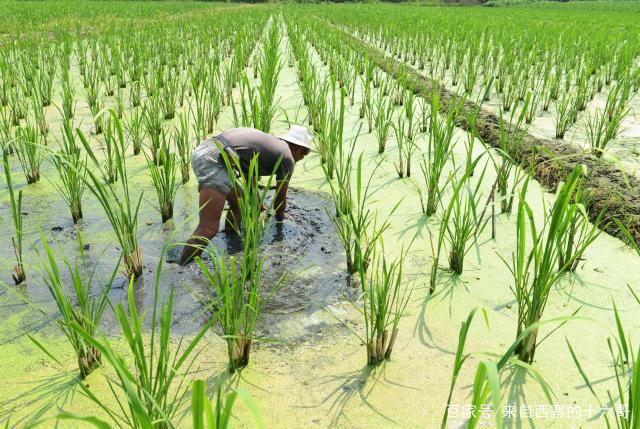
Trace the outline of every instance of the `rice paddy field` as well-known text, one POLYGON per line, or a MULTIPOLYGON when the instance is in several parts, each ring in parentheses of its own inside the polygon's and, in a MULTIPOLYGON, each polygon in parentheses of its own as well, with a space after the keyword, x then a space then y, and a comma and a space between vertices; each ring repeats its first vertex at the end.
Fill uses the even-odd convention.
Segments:
POLYGON ((35 2, 0 0, 0 141, 3 157, 0 178, 0 420, 1 427, 198 428, 257 427, 418 428, 640 428, 640 11, 639 2, 535 2, 513 7, 450 6, 378 3, 297 5, 184 2, 53 1, 35 2), (314 151, 296 166, 290 182, 286 219, 279 223, 267 214, 273 207, 275 178, 262 177, 256 187, 257 164, 233 181, 241 193, 242 226, 236 236, 216 235, 200 258, 186 266, 177 265, 182 246, 198 223, 198 185, 191 168, 191 153, 198 143, 231 127, 252 127, 280 136, 293 124, 305 125, 314 135, 314 151))

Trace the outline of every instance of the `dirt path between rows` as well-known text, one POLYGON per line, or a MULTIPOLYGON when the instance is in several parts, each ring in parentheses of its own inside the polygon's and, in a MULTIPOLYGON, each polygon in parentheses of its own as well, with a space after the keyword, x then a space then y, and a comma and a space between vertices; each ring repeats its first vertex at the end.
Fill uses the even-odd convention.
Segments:
MULTIPOLYGON (((635 176, 626 174, 617 166, 598 159, 560 140, 550 140, 538 138, 527 134, 519 150, 509 155, 533 175, 538 181, 551 191, 555 191, 558 186, 579 163, 585 165, 589 172, 584 184, 584 190, 588 192, 591 198, 587 210, 591 219, 595 220, 604 208, 602 229, 612 235, 625 240, 625 234, 613 220, 617 219, 628 228, 637 243, 640 244, 640 182, 635 176)), ((397 79, 403 73, 407 88, 412 88, 421 96, 431 99, 433 89, 439 94, 441 111, 446 112, 451 101, 457 95, 442 86, 434 86, 432 81, 406 65, 386 56, 379 48, 360 39, 332 23, 332 28, 345 36, 345 40, 352 48, 373 60, 385 72, 397 79)), ((500 119, 495 115, 480 108, 476 121, 477 131, 484 143, 499 148, 500 119)), ((478 112, 478 105, 466 100, 458 117, 458 126, 465 130, 470 130, 469 112, 478 112)))

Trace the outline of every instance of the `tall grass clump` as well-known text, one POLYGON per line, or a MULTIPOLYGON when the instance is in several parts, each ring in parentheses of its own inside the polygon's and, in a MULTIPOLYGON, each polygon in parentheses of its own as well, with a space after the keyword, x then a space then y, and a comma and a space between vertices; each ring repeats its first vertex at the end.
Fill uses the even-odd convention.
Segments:
POLYGON ((526 131, 524 124, 524 114, 528 101, 525 99, 525 104, 518 117, 515 117, 515 109, 506 121, 504 117, 502 111, 500 111, 499 144, 497 151, 499 156, 492 158, 497 177, 497 189, 500 203, 501 213, 512 213, 516 190, 517 185, 523 180, 524 176, 514 160, 514 156, 519 153, 526 131))
POLYGON ((402 286, 403 274, 403 264, 405 255, 404 250, 398 259, 390 263, 385 259, 382 247, 379 254, 374 250, 368 275, 365 271, 364 267, 360 265, 360 277, 363 303, 362 311, 365 321, 365 336, 362 340, 367 346, 367 361, 369 365, 376 365, 390 358, 399 332, 398 324, 404 313, 411 294, 411 288, 402 286))
MULTIPOLYGON (((574 248, 571 255, 566 255, 565 265, 557 270, 560 256, 558 243, 564 243, 566 235, 571 233, 571 203, 580 179, 584 172, 584 167, 578 165, 558 190, 555 201, 550 211, 544 210, 544 226, 540 228, 536 226, 533 212, 526 200, 526 193, 529 183, 527 178, 520 191, 516 223, 516 249, 512 254, 510 262, 504 261, 513 276, 514 284, 512 288, 518 307, 517 338, 528 328, 539 323, 543 314, 551 289, 561 275, 589 245, 590 241, 584 241, 574 248)), ((533 362, 537 343, 537 327, 528 332, 515 351, 519 359, 527 363, 533 362)))
MULTIPOLYGON (((180 340, 177 346, 172 345, 171 338, 173 321, 172 317, 174 293, 172 287, 165 301, 159 302, 160 282, 165 246, 157 267, 154 285, 154 301, 149 331, 142 326, 146 315, 138 312, 134 295, 133 276, 128 287, 127 308, 121 302, 113 308, 115 317, 131 359, 126 360, 111 344, 107 337, 97 338, 75 321, 70 324, 80 338, 96 349, 115 371, 115 378, 106 378, 116 405, 111 405, 96 395, 84 384, 80 385, 83 393, 111 418, 113 424, 120 428, 145 428, 162 429, 178 427, 183 415, 180 411, 188 393, 188 374, 199 352, 196 348, 212 323, 207 323, 193 337, 186 341, 180 340)), ((67 419, 85 420, 99 427, 111 427, 95 417, 89 419, 67 414, 61 417, 67 419)))
POLYGON ((275 175, 270 176, 262 190, 256 185, 259 174, 258 160, 257 156, 253 158, 246 173, 241 170, 237 159, 229 158, 223 151, 223 157, 232 178, 234 190, 237 194, 242 225, 237 223, 233 226, 243 239, 242 259, 238 262, 235 257, 229 257, 228 266, 225 255, 214 250, 211 254, 213 268, 209 269, 199 257, 195 259, 208 281, 207 285, 213 299, 209 306, 214 320, 219 324, 226 342, 229 361, 229 371, 234 372, 248 365, 252 340, 253 340, 257 319, 261 310, 260 281, 264 259, 259 248, 260 242, 267 226, 266 219, 261 214, 262 208, 267 202, 267 194, 275 175), (232 174, 234 169, 241 172, 239 179, 232 174))
POLYGON ((87 167, 86 172, 86 183, 89 189, 98 200, 105 212, 120 245, 123 253, 125 272, 127 277, 138 277, 142 275, 142 256, 137 237, 138 229, 138 218, 140 206, 142 199, 142 193, 137 200, 132 198, 129 186, 125 156, 126 144, 121 123, 115 111, 109 110, 114 127, 115 143, 113 147, 114 164, 119 178, 120 189, 117 193, 112 184, 105 184, 102 178, 107 175, 100 162, 95 156, 86 138, 80 129, 75 129, 95 167, 99 171, 99 175, 87 167))
POLYGON ((440 118, 438 111, 439 107, 439 96, 434 92, 431 104, 431 112, 429 116, 430 130, 427 152, 423 157, 421 168, 427 193, 427 200, 425 206, 422 196, 422 192, 420 192, 421 204, 424 212, 427 216, 431 216, 435 214, 440 204, 442 192, 447 185, 449 181, 442 185, 440 183, 443 172, 447 163, 451 158, 453 147, 453 135, 455 128, 455 120, 457 116, 457 110, 452 108, 448 111, 446 118, 440 118))
POLYGON ((16 261, 16 265, 13 270, 12 277, 16 285, 22 284, 26 279, 26 274, 24 270, 23 257, 23 230, 22 207, 22 190, 18 191, 17 197, 16 197, 11 174, 7 151, 3 151, 3 166, 9 194, 9 200, 11 209, 11 213, 14 229, 14 235, 11 239, 16 261))
POLYGON ((164 223, 173 217, 173 213, 175 197, 179 188, 177 158, 176 154, 171 152, 165 155, 163 164, 159 166, 154 163, 152 158, 144 153, 147 158, 147 163, 152 182, 156 191, 162 222, 164 223))
POLYGON ((38 255, 42 258, 44 273, 44 282, 60 314, 56 322, 70 343, 76 355, 81 378, 84 378, 101 365, 101 352, 85 340, 73 327, 74 322, 79 326, 91 337, 95 336, 108 302, 108 293, 117 274, 119 262, 107 284, 96 294, 92 289, 95 270, 89 272, 81 238, 79 241, 80 263, 70 261, 66 255, 62 255, 62 261, 68 273, 69 281, 65 280, 58 262, 60 258, 52 249, 41 230, 40 237, 44 247, 44 252, 38 255))
MULTIPOLYGON (((471 183, 471 178, 468 171, 459 179, 452 177, 452 183, 453 189, 451 199, 441 219, 436 253, 434 259, 431 273, 430 292, 435 290, 440 253, 444 247, 448 247, 448 260, 450 270, 459 275, 463 271, 465 255, 477 244, 478 236, 482 233, 488 222, 484 217, 484 211, 480 211, 481 195, 480 190, 486 170, 486 166, 475 184, 471 183)), ((471 172, 480 160, 478 157, 474 162, 471 172)))
POLYGON ((63 120, 62 139, 59 152, 53 158, 53 162, 60 178, 61 184, 54 183, 69 208, 74 223, 77 223, 83 217, 82 208, 82 199, 86 186, 86 157, 83 157, 80 146, 77 144, 71 122, 70 120, 63 120))
POLYGON ((16 153, 28 184, 37 183, 40 179, 40 168, 44 157, 44 153, 41 147, 41 138, 34 126, 28 124, 18 129, 18 138, 16 142, 16 153))
MULTIPOLYGON (((361 154, 355 162, 353 155, 356 137, 347 153, 343 153, 342 142, 339 143, 339 148, 337 152, 335 181, 327 179, 331 189, 335 210, 333 221, 346 254, 347 271, 351 274, 359 273, 363 268, 365 272, 375 248, 383 233, 389 226, 389 219, 391 215, 397 208, 399 203, 394 206, 389 214, 383 222, 378 223, 377 212, 370 207, 373 202, 371 198, 371 182, 382 161, 378 162, 367 180, 363 179, 363 154, 361 154)), ((328 178, 328 174, 324 166, 325 176, 328 178)))

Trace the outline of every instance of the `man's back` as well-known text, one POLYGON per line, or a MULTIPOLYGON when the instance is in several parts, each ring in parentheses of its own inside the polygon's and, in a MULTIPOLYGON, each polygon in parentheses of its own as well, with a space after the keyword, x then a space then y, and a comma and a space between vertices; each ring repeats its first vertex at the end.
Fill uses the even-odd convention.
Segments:
POLYGON ((292 176, 295 163, 288 144, 282 140, 276 137, 253 128, 231 128, 222 133, 221 136, 225 141, 238 155, 242 169, 246 171, 254 155, 259 153, 259 175, 266 176, 272 174, 276 164, 280 159, 280 164, 276 172, 276 177, 279 181, 292 176))

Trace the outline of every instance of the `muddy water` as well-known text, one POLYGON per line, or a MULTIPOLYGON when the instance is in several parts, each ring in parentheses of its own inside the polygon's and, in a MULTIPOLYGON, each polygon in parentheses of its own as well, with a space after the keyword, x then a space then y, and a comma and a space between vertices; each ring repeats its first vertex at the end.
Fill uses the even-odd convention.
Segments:
MULTIPOLYGON (((361 334, 365 328, 361 315, 352 307, 344 281, 344 261, 322 208, 329 202, 316 192, 328 191, 316 156, 311 155, 298 165, 292 181, 292 223, 285 224, 283 242, 275 229, 265 243, 272 279, 281 277, 280 264, 297 274, 267 306, 261 332, 269 341, 257 342, 252 352, 250 366, 233 380, 252 393, 267 427, 290 428, 313 427, 366 428, 375 427, 428 428, 439 427, 448 390, 460 324, 474 307, 487 310, 489 327, 477 315, 465 349, 473 354, 463 368, 452 402, 461 409, 470 403, 471 385, 481 352, 504 353, 515 337, 517 310, 510 288, 513 280, 499 256, 509 259, 515 244, 514 218, 500 215, 496 220, 497 239, 492 240, 487 230, 479 240, 480 246, 468 254, 462 276, 451 276, 442 264, 436 293, 429 298, 425 292, 432 261, 429 232, 437 236, 438 218, 427 220, 422 216, 412 181, 422 178, 398 179, 394 167, 398 149, 392 139, 383 158, 376 154, 377 144, 374 134, 362 134, 357 141, 356 154, 364 153, 366 176, 372 173, 376 162, 383 161, 372 180, 373 208, 386 218, 399 202, 384 237, 386 256, 391 259, 412 242, 406 266, 406 287, 414 287, 391 361, 373 371, 365 366, 365 349, 351 330, 361 334)), ((544 318, 567 316, 580 308, 580 319, 567 323, 539 346, 534 367, 546 378, 555 395, 554 402, 565 416, 527 417, 523 414, 509 422, 509 427, 603 427, 602 422, 587 414, 588 407, 597 406, 572 362, 564 338, 569 339, 601 396, 612 383, 605 337, 616 331, 611 308, 614 299, 633 339, 640 335, 637 308, 626 286, 640 288, 639 259, 619 241, 602 234, 590 248, 576 274, 563 278, 550 296, 544 318), (579 405, 583 411, 578 417, 565 414, 570 405, 579 405)), ((4 323, 0 325, 0 377, 5 381, 0 392, 0 419, 12 414, 12 423, 28 416, 50 399, 72 413, 102 415, 81 395, 70 396, 75 368, 71 350, 49 322, 5 293, 0 302, 4 323), (31 331, 63 361, 62 371, 20 334, 31 331)), ((161 243, 181 241, 194 227, 197 202, 194 182, 179 191, 175 223, 161 227, 142 162, 131 160, 136 190, 145 190, 141 227, 145 267, 143 307, 153 290, 151 282, 161 243)), ((72 228, 63 204, 52 196, 52 187, 41 183, 25 190, 29 245, 37 244, 36 225, 65 242, 64 249, 71 253, 72 228), (51 231, 59 225, 63 231, 51 231)), ((119 252, 101 211, 92 198, 87 198, 87 218, 81 227, 93 262, 99 260, 101 278, 111 270, 119 252)), ((508 384, 502 401, 515 406, 551 408, 535 381, 512 368, 503 375, 508 384)), ((219 336, 208 333, 192 374, 209 382, 226 369, 226 350, 219 336)), ((277 88, 281 106, 291 118, 304 119, 294 69, 284 68, 277 88)), ((179 292, 189 278, 192 287, 203 280, 192 267, 185 269, 169 264, 164 267, 161 288, 164 294, 172 284, 179 292)), ((173 319, 180 330, 190 332, 183 319, 201 321, 193 295, 182 290, 173 319)), ((110 372, 108 368, 91 375, 86 383, 105 403, 114 404, 104 378, 110 372)), ((553 198, 531 182, 528 200, 539 219, 543 214, 542 202, 553 198)), ((353 138, 359 130, 358 104, 346 110, 345 138, 353 138)), ((235 410, 237 427, 253 427, 247 409, 240 403, 235 410)), ((458 166, 464 159, 465 133, 457 129, 455 155, 458 166)), ((27 292, 47 301, 34 270, 27 292)), ((489 165, 481 190, 487 196, 495 175, 489 165)), ((213 244, 232 252, 235 244, 220 235, 213 244)), ((3 242, 4 271, 8 277, 10 251, 3 242)), ((283 115, 275 120, 274 133, 286 130, 283 115)), ((231 126, 228 110, 218 126, 231 126)), ((452 427, 462 427, 463 418, 452 418, 452 427)), ((416 143, 424 150, 426 136, 420 134, 416 143)), ((546 326, 541 335, 549 334, 554 326, 546 326)), ((35 258, 29 257, 30 266, 36 266, 35 258)), ((483 153, 477 144, 475 156, 483 153)), ((0 208, 5 218, 6 204, 0 208)), ((181 427, 190 427, 186 419, 181 427)))

